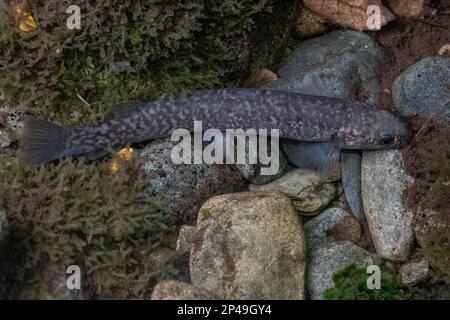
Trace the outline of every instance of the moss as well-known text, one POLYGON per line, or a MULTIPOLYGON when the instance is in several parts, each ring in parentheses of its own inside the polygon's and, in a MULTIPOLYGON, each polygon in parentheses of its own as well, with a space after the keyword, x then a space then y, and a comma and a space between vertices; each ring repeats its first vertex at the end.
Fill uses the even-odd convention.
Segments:
POLYGON ((138 158, 120 165, 120 170, 112 175, 109 161, 86 164, 83 160, 75 161, 69 158, 59 163, 35 168, 25 167, 17 163, 15 159, 5 155, 1 158, 0 185, 0 207, 6 208, 9 236, 6 257, 1 263, 1 277, 2 287, 7 287, 10 297, 17 296, 24 286, 37 288, 37 292, 48 292, 47 287, 54 288, 51 283, 42 283, 42 281, 52 281, 55 272, 48 271, 52 276, 41 277, 50 264, 60 266, 59 272, 64 271, 68 265, 75 264, 80 266, 87 278, 84 290, 91 297, 137 298, 148 296, 154 283, 161 277, 171 272, 170 256, 165 259, 155 259, 154 254, 161 246, 162 237, 166 231, 170 231, 171 217, 164 209, 164 205, 154 198, 143 192, 145 185, 140 173, 138 158))
POLYGON ((369 276, 365 267, 361 267, 354 265, 349 265, 338 271, 333 276, 334 288, 330 288, 325 291, 323 295, 324 299, 331 300, 392 300, 405 299, 406 295, 400 290, 397 279, 397 275, 393 269, 386 265, 381 266, 381 289, 368 289, 366 283, 369 276))
POLYGON ((38 27, 30 32, 23 32, 18 27, 18 17, 13 2, 0 6, 0 66, 2 73, 0 88, 4 95, 15 104, 31 106, 35 113, 61 121, 76 123, 94 122, 101 119, 105 106, 119 101, 156 98, 163 94, 176 94, 181 92, 227 85, 241 81, 251 68, 273 64, 286 44, 296 2, 292 0, 214 0, 205 2, 201 0, 163 1, 120 1, 116 0, 88 2, 77 0, 32 0, 20 1, 33 17, 38 27), (69 16, 65 11, 69 5, 79 5, 81 10, 81 30, 69 30, 66 26, 66 21, 69 16), (277 22, 274 29, 274 18, 277 22))
POLYGON ((207 219, 209 217, 210 213, 208 208, 202 208, 201 211, 201 213, 204 219, 207 219))

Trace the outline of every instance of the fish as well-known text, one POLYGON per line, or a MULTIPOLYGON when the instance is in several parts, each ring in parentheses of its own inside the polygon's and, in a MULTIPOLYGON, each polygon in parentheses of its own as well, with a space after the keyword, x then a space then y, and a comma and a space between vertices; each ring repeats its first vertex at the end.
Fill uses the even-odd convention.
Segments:
POLYGON ((393 113, 375 106, 356 101, 332 97, 309 95, 291 92, 258 88, 229 88, 202 90, 174 97, 168 97, 148 102, 134 101, 110 106, 109 117, 102 123, 91 125, 70 127, 53 123, 43 119, 29 118, 25 121, 19 156, 20 161, 26 165, 37 166, 70 156, 83 155, 92 160, 105 156, 112 150, 134 144, 170 136, 175 129, 183 128, 193 131, 194 121, 202 121, 203 130, 213 128, 223 131, 230 129, 264 129, 269 130, 278 129, 282 149, 288 154, 288 158, 295 159, 295 166, 310 168, 321 172, 330 173, 338 167, 341 150, 352 149, 373 150, 402 148, 411 141, 411 129, 407 122, 393 113))

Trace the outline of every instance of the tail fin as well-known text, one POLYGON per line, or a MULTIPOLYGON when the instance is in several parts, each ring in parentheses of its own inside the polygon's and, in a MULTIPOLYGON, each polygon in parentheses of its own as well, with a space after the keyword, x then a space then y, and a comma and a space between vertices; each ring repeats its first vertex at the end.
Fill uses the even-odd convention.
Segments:
POLYGON ((70 130, 68 127, 62 126, 40 119, 27 118, 24 124, 23 134, 19 158, 22 163, 32 166, 36 166, 67 156, 67 141, 70 130))

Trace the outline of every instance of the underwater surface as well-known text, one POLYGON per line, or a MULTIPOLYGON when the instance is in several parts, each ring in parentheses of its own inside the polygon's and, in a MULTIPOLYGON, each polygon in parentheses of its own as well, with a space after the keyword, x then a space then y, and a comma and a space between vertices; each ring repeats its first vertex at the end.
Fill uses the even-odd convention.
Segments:
POLYGON ((213 299, 268 300, 397 300, 450 299, 450 4, 446 0, 324 1, 296 0, 66 1, 0 1, 0 299, 59 299, 80 300, 101 299, 208 300, 213 299))

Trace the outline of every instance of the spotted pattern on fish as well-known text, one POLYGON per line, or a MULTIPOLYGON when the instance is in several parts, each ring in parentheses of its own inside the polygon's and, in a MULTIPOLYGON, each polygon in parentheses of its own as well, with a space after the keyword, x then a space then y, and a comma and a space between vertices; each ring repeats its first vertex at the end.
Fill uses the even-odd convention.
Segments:
POLYGON ((60 126, 43 120, 28 119, 25 124, 24 133, 21 150, 21 159, 27 164, 38 165, 67 156, 92 153, 159 138, 170 136, 175 129, 183 128, 193 130, 194 120, 202 121, 203 130, 214 128, 224 131, 228 129, 278 129, 281 138, 310 142, 327 142, 340 149, 377 149, 400 148, 406 145, 410 139, 410 129, 406 122, 388 111, 379 109, 374 106, 359 102, 330 97, 315 96, 296 93, 263 89, 251 89, 235 88, 231 89, 205 90, 176 97, 168 97, 152 102, 134 103, 131 112, 125 106, 123 114, 98 125, 71 127, 60 126))

